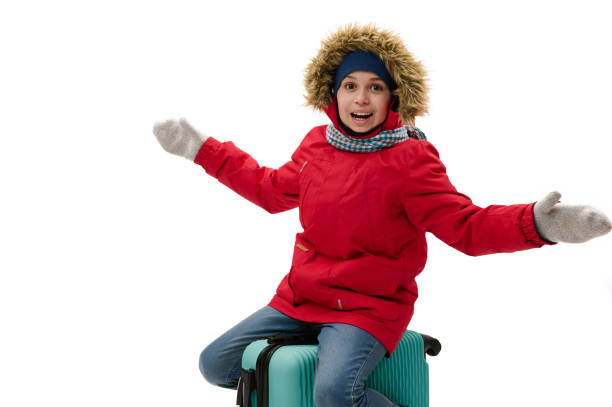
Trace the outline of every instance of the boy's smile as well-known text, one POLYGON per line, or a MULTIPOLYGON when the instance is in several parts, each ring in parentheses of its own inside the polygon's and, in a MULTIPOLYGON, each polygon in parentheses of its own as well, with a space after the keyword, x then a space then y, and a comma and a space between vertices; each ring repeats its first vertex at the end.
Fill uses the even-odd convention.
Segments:
POLYGON ((367 71, 353 71, 343 79, 337 92, 338 111, 341 121, 352 130, 356 132, 366 132, 382 123, 386 118, 389 104, 391 100, 391 92, 381 78, 373 72, 367 71))

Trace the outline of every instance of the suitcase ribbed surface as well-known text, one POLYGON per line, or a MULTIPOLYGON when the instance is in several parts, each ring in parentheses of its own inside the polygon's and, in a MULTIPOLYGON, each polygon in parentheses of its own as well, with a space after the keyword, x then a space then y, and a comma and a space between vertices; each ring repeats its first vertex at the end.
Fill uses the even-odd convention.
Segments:
POLYGON ((286 407, 290 406, 303 407, 315 407, 313 399, 315 368, 318 345, 297 345, 295 346, 285 346, 279 349, 274 355, 272 359, 274 363, 273 368, 269 371, 270 383, 274 383, 269 387, 270 395, 270 407, 286 407))
MULTIPOLYGON (((428 366, 424 357, 423 340, 420 334, 407 330, 391 358, 383 358, 374 370, 366 382, 366 387, 375 389, 394 401, 401 404, 406 404, 412 407, 429 407, 429 397, 428 366)), ((317 353, 318 345, 292 345, 279 348, 273 355, 270 362, 269 375, 269 407, 315 407, 313 399, 315 364, 317 353)), ((252 343, 247 347, 243 355, 242 364, 243 369, 255 369, 256 361, 259 354, 268 344, 266 340, 260 340, 252 343)), ((252 405, 256 406, 256 395, 254 391, 251 396, 252 405)))
POLYGON ((396 402, 413 407, 427 407, 429 403, 429 383, 428 366, 425 360, 423 339, 420 334, 410 331, 406 331, 391 358, 383 358, 366 381, 366 386, 377 390, 396 402))

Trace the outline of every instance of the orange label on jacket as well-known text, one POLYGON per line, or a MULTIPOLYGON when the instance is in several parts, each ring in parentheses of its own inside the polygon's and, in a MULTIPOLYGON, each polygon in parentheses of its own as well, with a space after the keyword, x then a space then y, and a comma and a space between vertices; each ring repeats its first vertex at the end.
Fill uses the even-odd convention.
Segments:
POLYGON ((295 245, 300 249, 306 252, 310 251, 309 250, 309 249, 302 245, 298 243, 295 245))

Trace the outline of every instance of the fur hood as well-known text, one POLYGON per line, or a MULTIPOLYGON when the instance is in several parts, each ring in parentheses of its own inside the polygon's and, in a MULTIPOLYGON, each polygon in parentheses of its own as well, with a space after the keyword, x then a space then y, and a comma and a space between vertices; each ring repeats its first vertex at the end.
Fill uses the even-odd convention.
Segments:
POLYGON ((352 24, 341 28, 323 40, 319 51, 306 68, 305 73, 306 105, 318 110, 324 110, 332 101, 332 91, 334 80, 334 74, 346 55, 355 50, 360 49, 379 55, 398 88, 392 93, 397 96, 399 104, 397 111, 403 124, 414 124, 414 118, 427 113, 428 87, 426 83, 426 73, 422 65, 406 48, 399 37, 390 31, 378 29, 374 24, 361 25, 357 24, 352 24))

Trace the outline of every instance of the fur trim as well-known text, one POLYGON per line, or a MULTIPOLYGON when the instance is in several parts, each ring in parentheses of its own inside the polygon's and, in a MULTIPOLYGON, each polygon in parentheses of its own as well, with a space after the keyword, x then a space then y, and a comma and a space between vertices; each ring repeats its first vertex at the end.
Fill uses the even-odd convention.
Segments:
POLYGON ((397 86, 393 94, 398 97, 399 105, 397 110, 403 124, 414 124, 414 118, 427 113, 428 89, 426 82, 426 73, 422 65, 406 48, 399 37, 390 31, 378 29, 374 24, 361 25, 357 24, 352 24, 341 28, 323 40, 320 49, 305 70, 306 105, 320 111, 332 102, 332 91, 335 72, 346 55, 355 50, 360 49, 379 55, 397 86))

